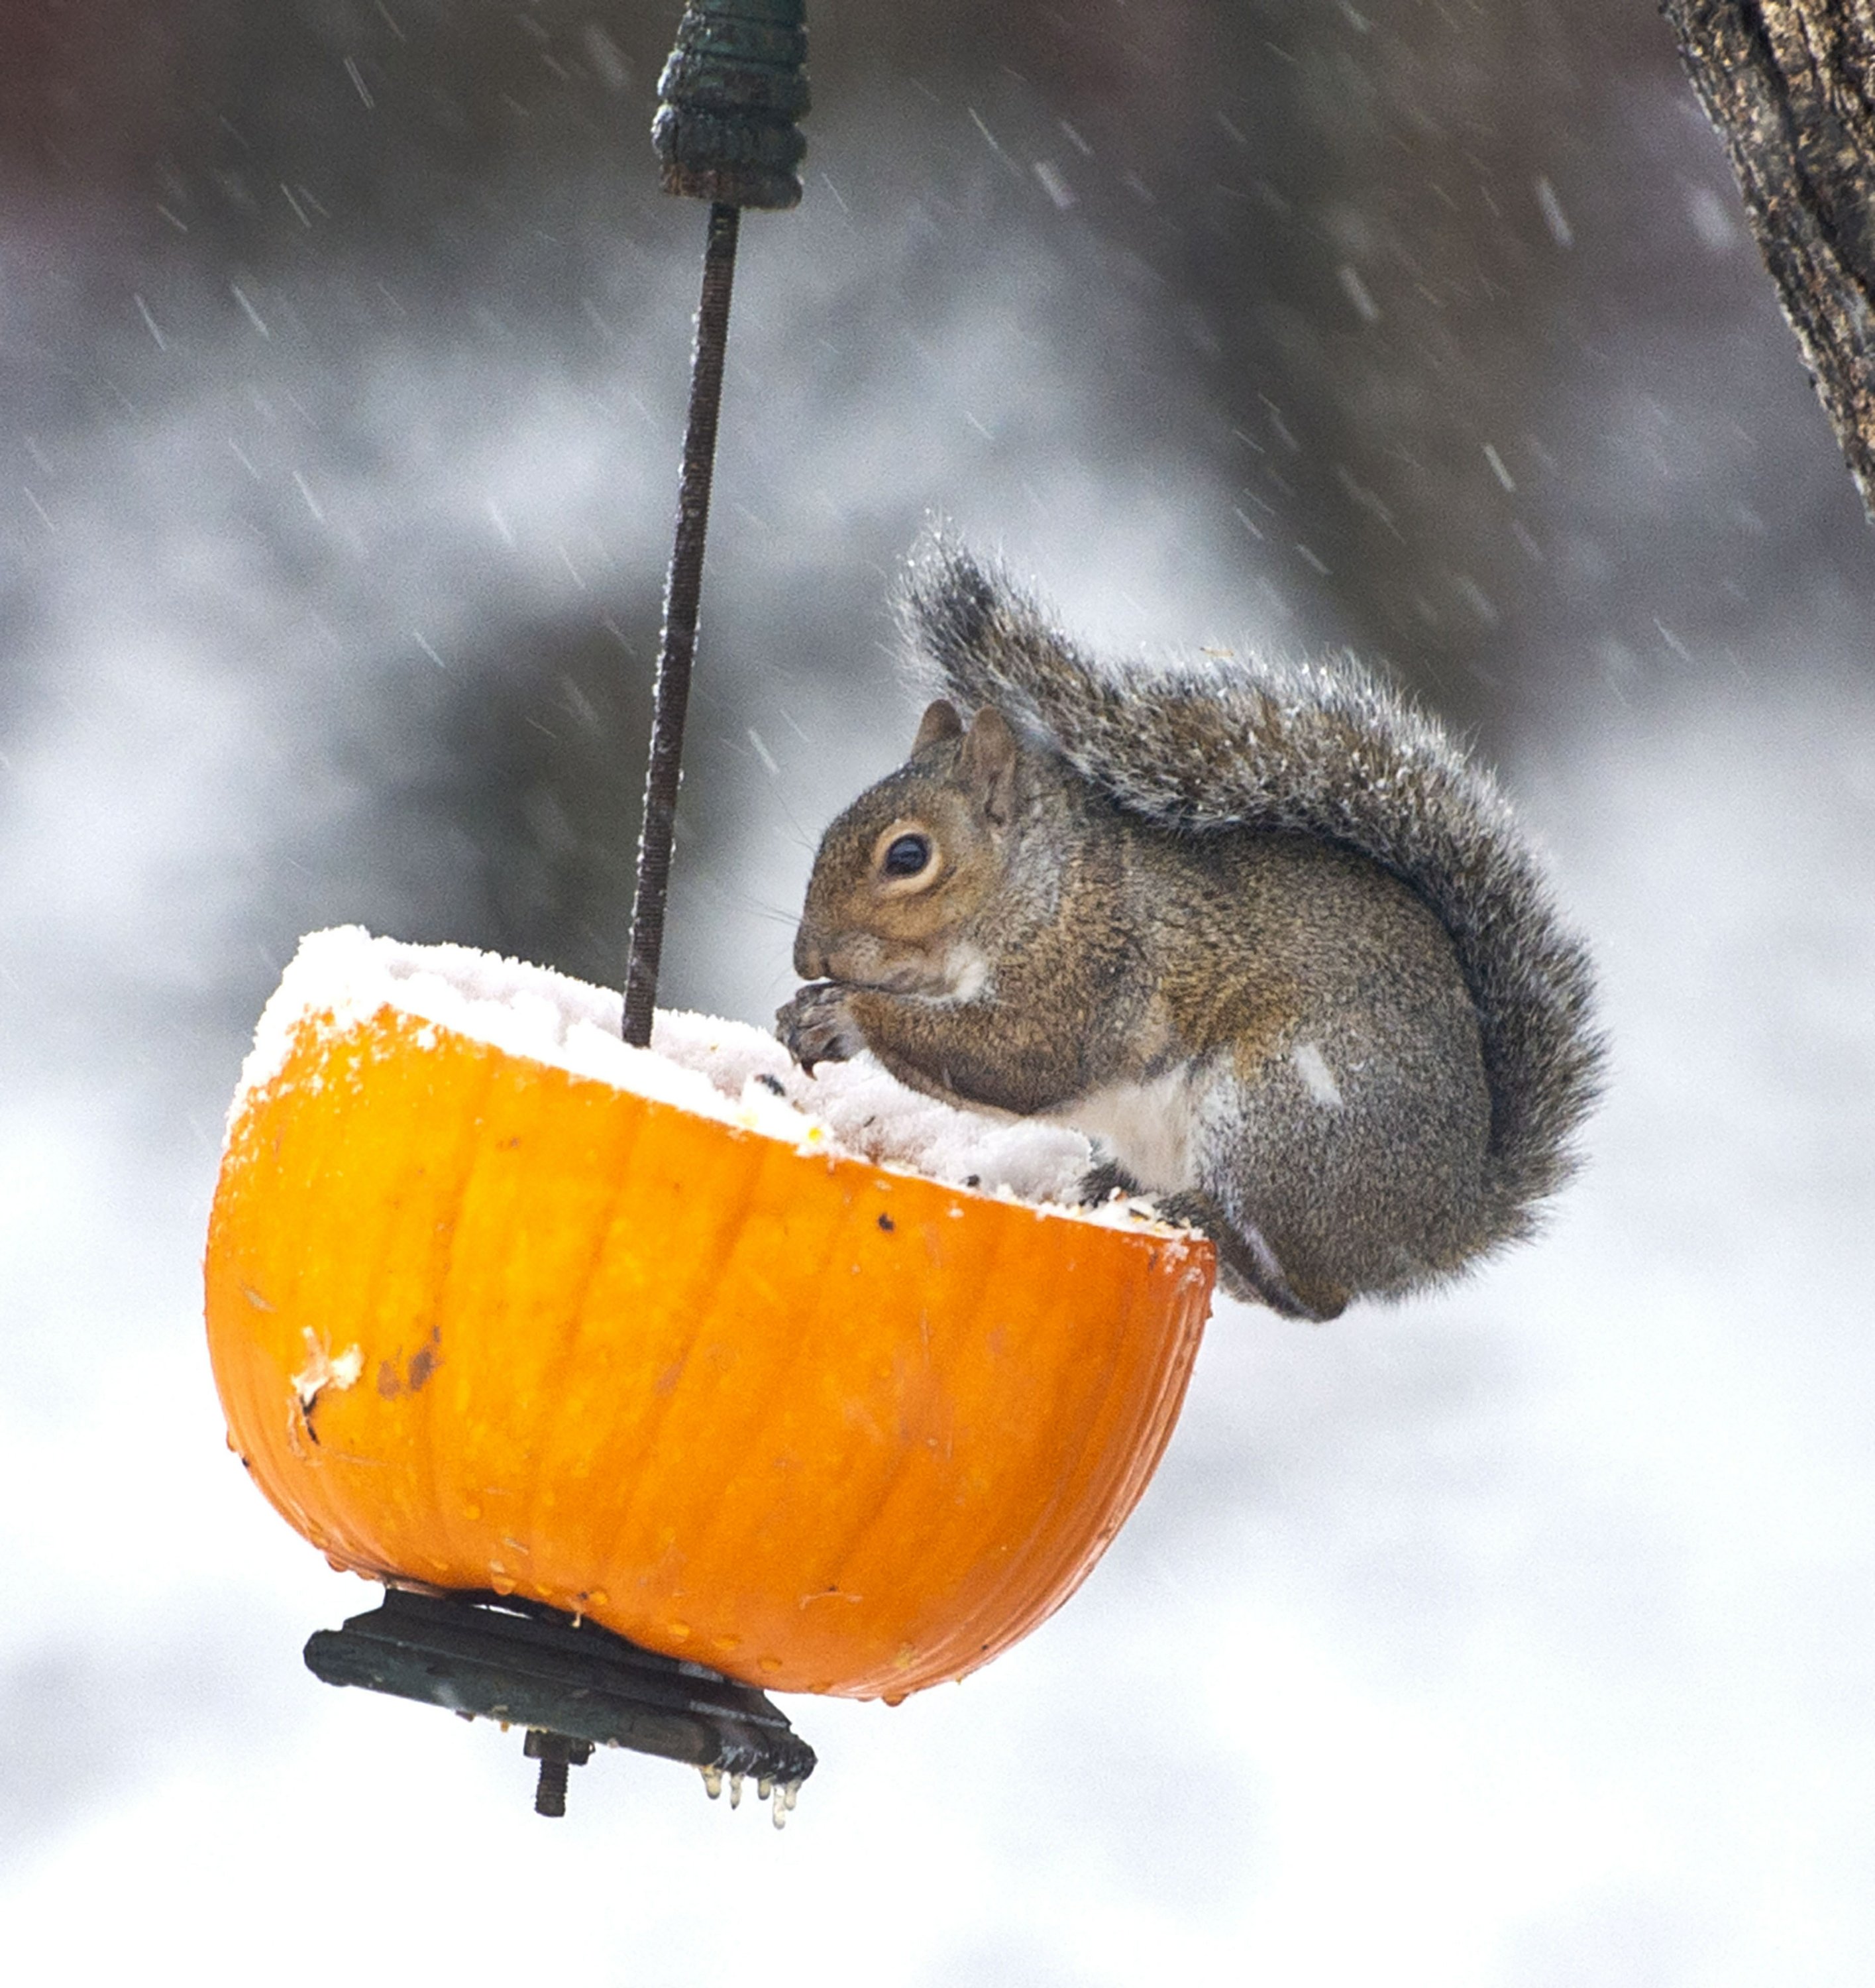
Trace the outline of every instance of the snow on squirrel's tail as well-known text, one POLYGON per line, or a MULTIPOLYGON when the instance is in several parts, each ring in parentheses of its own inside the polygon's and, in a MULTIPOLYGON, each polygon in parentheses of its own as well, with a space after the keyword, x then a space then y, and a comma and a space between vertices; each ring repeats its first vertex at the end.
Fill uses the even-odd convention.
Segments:
POLYGON ((1073 647, 1030 598, 957 546, 933 536, 914 553, 902 609, 927 678, 966 714, 990 705, 1130 811, 1192 831, 1230 827, 1308 833, 1363 854, 1414 888, 1448 930, 1479 1016, 1484 1063, 1492 1097, 1492 1239, 1507 1242, 1531 1231, 1534 1204, 1555 1191, 1575 1169, 1574 1135, 1597 1094, 1604 1050, 1593 1018, 1593 976, 1584 948, 1559 920, 1540 871, 1492 773, 1467 757, 1440 724, 1350 656, 1302 664, 1248 657, 1166 664, 1090 659, 1073 647))

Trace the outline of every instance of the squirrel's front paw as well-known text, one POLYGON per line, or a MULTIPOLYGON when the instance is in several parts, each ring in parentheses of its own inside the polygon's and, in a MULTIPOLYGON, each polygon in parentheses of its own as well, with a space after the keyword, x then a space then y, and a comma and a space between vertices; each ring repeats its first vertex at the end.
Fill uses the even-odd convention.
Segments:
POLYGON ((850 989, 835 982, 820 982, 803 986, 776 1013, 775 1035, 803 1070, 810 1075, 818 1063, 846 1060, 865 1047, 864 1040, 848 1009, 850 989))

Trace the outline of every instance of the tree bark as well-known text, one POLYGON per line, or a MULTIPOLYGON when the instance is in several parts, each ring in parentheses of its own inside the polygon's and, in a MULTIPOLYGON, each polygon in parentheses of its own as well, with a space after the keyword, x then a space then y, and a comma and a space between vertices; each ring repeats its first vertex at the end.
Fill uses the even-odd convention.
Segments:
POLYGON ((1875 522, 1875 0, 1661 0, 1704 108, 1725 142, 1758 244, 1872 522, 1875 522))

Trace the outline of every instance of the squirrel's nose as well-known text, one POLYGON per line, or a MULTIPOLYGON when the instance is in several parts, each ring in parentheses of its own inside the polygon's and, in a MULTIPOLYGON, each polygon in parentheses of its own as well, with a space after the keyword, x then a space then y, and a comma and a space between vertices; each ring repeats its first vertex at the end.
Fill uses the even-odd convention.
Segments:
POLYGON ((818 980, 826 976, 828 969, 825 950, 819 938, 804 925, 797 931, 793 950, 793 962, 796 972, 804 980, 818 980))

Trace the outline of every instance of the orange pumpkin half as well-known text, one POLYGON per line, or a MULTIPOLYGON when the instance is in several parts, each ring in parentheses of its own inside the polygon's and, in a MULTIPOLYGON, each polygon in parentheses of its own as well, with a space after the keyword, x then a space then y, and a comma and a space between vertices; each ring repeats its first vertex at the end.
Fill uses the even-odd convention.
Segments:
POLYGON ((206 1249, 210 1352, 233 1444, 278 1510, 336 1564, 375 1577, 529 1596, 762 1687, 893 1698, 973 1670, 1043 1619, 1076 1588, 1140 1496, 1171 1432, 1209 1303, 1212 1250, 1184 1231, 1020 1203, 829 1152, 823 1131, 791 1115, 785 1137, 704 1081, 603 1035, 617 997, 460 948, 399 947, 349 931, 309 939, 269 1007, 232 1115, 206 1249))

